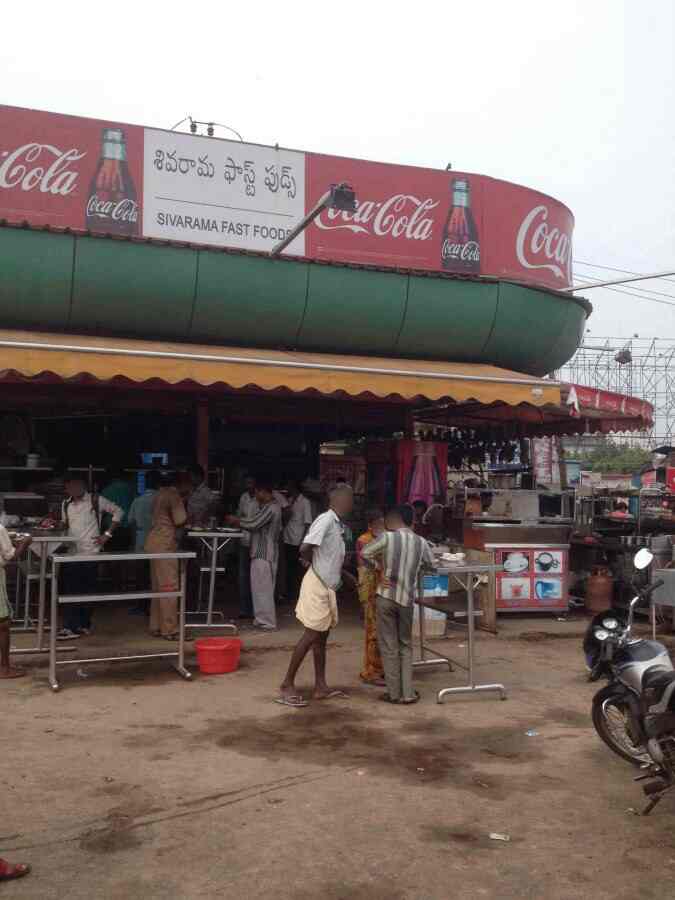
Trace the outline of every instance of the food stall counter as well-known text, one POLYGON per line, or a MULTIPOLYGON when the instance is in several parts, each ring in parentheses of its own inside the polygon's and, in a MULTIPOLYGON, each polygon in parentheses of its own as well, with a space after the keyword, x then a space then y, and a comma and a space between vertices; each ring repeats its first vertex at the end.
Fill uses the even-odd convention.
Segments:
POLYGON ((569 544, 572 527, 569 520, 560 520, 554 524, 531 521, 495 521, 491 516, 487 520, 466 518, 462 523, 463 546, 479 553, 481 558, 489 564, 502 567, 503 571, 490 580, 490 597, 487 604, 498 612, 540 612, 566 611, 568 606, 569 559, 569 544))

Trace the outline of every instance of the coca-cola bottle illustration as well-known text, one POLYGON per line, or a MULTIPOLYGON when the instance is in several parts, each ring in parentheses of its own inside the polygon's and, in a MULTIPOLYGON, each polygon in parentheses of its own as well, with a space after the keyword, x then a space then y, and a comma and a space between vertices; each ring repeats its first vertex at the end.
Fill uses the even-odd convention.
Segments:
POLYGON ((464 177, 453 179, 451 191, 452 203, 444 229, 441 252, 441 264, 444 271, 480 273, 480 245, 478 232, 472 213, 470 201, 470 188, 468 180, 464 177))
POLYGON ((86 226, 87 230, 100 231, 122 235, 134 235, 138 233, 139 220, 136 190, 128 168, 126 141, 124 131, 119 128, 105 128, 102 132, 102 143, 101 156, 94 176, 92 180, 86 210, 86 226))

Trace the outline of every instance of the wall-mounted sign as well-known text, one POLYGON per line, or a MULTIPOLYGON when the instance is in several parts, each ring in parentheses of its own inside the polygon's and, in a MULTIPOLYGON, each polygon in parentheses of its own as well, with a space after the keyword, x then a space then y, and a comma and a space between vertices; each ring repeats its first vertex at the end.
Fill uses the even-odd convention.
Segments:
POLYGON ((334 183, 345 181, 354 187, 357 199, 356 211, 325 210, 285 252, 317 259, 476 276, 491 276, 560 289, 571 285, 573 215, 565 205, 536 191, 486 176, 338 157, 16 108, 0 105, 0 219, 31 224, 257 251, 271 250, 334 183))

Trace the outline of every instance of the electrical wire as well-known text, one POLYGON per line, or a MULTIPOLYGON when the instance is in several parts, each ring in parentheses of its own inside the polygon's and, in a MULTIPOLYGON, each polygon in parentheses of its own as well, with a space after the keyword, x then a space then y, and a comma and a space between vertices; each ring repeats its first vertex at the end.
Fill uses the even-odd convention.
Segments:
MULTIPOLYGON (((644 293, 654 294, 658 296, 669 298, 675 301, 675 294, 673 294, 646 288, 636 287, 632 290, 644 293)), ((579 273, 585 280, 602 281, 602 279, 592 275, 588 275, 585 273, 579 273)))
POLYGON ((612 287, 605 287, 601 289, 612 291, 633 297, 640 300, 656 303, 675 309, 675 299, 672 303, 666 300, 662 300, 655 297, 640 295, 632 291, 624 290, 620 288, 612 287))
MULTIPOLYGON (((642 273, 630 270, 625 270, 620 268, 604 265, 586 262, 575 259, 572 261, 576 264, 604 270, 616 272, 621 274, 636 275, 642 275, 642 273)), ((675 279, 663 277, 657 280, 671 281, 671 283, 675 283, 675 279)))

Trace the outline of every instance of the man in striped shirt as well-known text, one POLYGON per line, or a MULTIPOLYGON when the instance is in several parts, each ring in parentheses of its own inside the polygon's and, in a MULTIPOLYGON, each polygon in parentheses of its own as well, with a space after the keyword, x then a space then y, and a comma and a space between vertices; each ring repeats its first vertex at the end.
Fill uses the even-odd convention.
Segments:
POLYGON ((387 691, 382 697, 386 702, 408 704, 417 702, 420 698, 412 686, 412 631, 414 604, 417 595, 420 569, 433 570, 434 560, 427 541, 412 531, 414 513, 410 506, 402 506, 390 511, 385 518, 387 530, 379 538, 364 546, 362 555, 365 562, 381 560, 383 574, 377 589, 376 606, 378 641, 384 668, 387 691))
POLYGON ((257 484, 255 492, 258 508, 251 516, 246 518, 228 517, 228 522, 251 534, 250 552, 250 563, 251 585, 254 615, 254 626, 265 631, 276 631, 275 586, 279 553, 279 540, 282 528, 282 515, 280 506, 275 502, 271 484, 262 481, 257 484))

